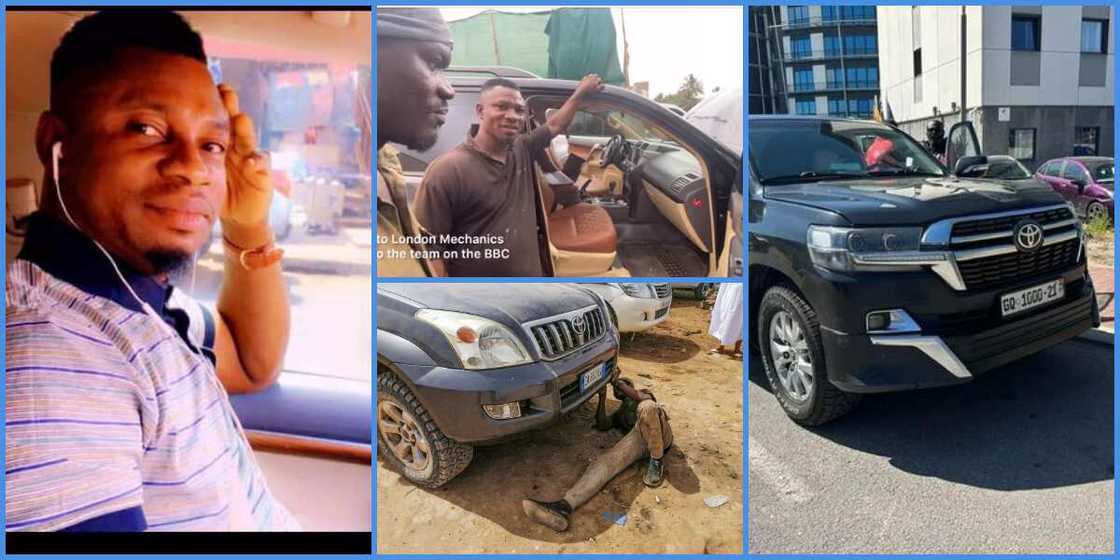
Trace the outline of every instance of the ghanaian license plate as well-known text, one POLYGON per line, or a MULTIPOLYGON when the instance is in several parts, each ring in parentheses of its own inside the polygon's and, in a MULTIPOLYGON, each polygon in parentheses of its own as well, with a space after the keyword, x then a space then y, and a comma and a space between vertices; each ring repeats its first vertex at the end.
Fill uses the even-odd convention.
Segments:
POLYGON ((604 377, 607 366, 607 363, 602 363, 582 373, 579 379, 579 387, 581 393, 604 377))
POLYGON ((1058 279, 1047 283, 1003 295, 1001 299, 1001 310, 1004 317, 1015 314, 1064 298, 1064 280, 1058 279))

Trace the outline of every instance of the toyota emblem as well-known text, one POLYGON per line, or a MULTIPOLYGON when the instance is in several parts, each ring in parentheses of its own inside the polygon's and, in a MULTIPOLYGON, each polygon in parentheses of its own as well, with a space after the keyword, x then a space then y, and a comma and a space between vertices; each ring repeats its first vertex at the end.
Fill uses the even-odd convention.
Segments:
POLYGON ((577 316, 572 319, 572 327, 578 334, 582 336, 585 330, 586 325, 583 316, 577 316))
POLYGON ((1030 221, 1019 222, 1013 232, 1014 243, 1019 250, 1023 252, 1028 252, 1036 250, 1042 245, 1044 236, 1042 227, 1038 223, 1030 221))

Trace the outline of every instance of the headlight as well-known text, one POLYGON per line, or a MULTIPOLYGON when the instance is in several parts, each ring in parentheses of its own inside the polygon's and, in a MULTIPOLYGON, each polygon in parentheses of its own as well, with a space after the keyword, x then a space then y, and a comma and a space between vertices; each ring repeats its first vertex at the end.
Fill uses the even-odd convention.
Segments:
POLYGON ((448 311, 424 309, 417 312, 415 317, 434 326, 443 333, 460 359, 465 368, 477 370, 514 366, 531 362, 529 354, 513 333, 500 323, 478 316, 448 311))
POLYGON ((631 283, 629 284, 620 284, 621 288, 626 295, 636 298, 655 298, 656 295, 652 285, 640 283, 631 283))
POLYGON ((908 270, 919 266, 937 264, 948 260, 948 255, 942 252, 920 252, 921 228, 849 228, 813 225, 808 228, 807 243, 812 262, 819 267, 839 271, 870 270, 908 270))

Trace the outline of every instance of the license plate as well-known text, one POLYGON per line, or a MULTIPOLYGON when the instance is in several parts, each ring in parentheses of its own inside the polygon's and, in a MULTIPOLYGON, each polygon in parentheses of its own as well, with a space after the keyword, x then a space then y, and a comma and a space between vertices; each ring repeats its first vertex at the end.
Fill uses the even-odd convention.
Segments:
POLYGON ((1002 316, 1007 316, 1025 311, 1063 298, 1064 294, 1064 282, 1059 279, 1040 285, 1006 294, 1001 297, 1001 304, 1002 316))
POLYGON ((582 373, 579 379, 579 387, 581 393, 604 377, 607 366, 606 362, 596 366, 582 373))

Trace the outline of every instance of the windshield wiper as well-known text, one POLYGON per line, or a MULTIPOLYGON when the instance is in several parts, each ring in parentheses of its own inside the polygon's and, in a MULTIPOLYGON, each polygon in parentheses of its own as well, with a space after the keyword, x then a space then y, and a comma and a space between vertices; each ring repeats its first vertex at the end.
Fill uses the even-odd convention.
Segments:
POLYGON ((795 175, 788 175, 765 178, 761 180, 762 184, 770 185, 806 182, 814 182, 828 180, 837 180, 855 178, 865 178, 869 176, 866 172, 828 172, 806 171, 795 175))

